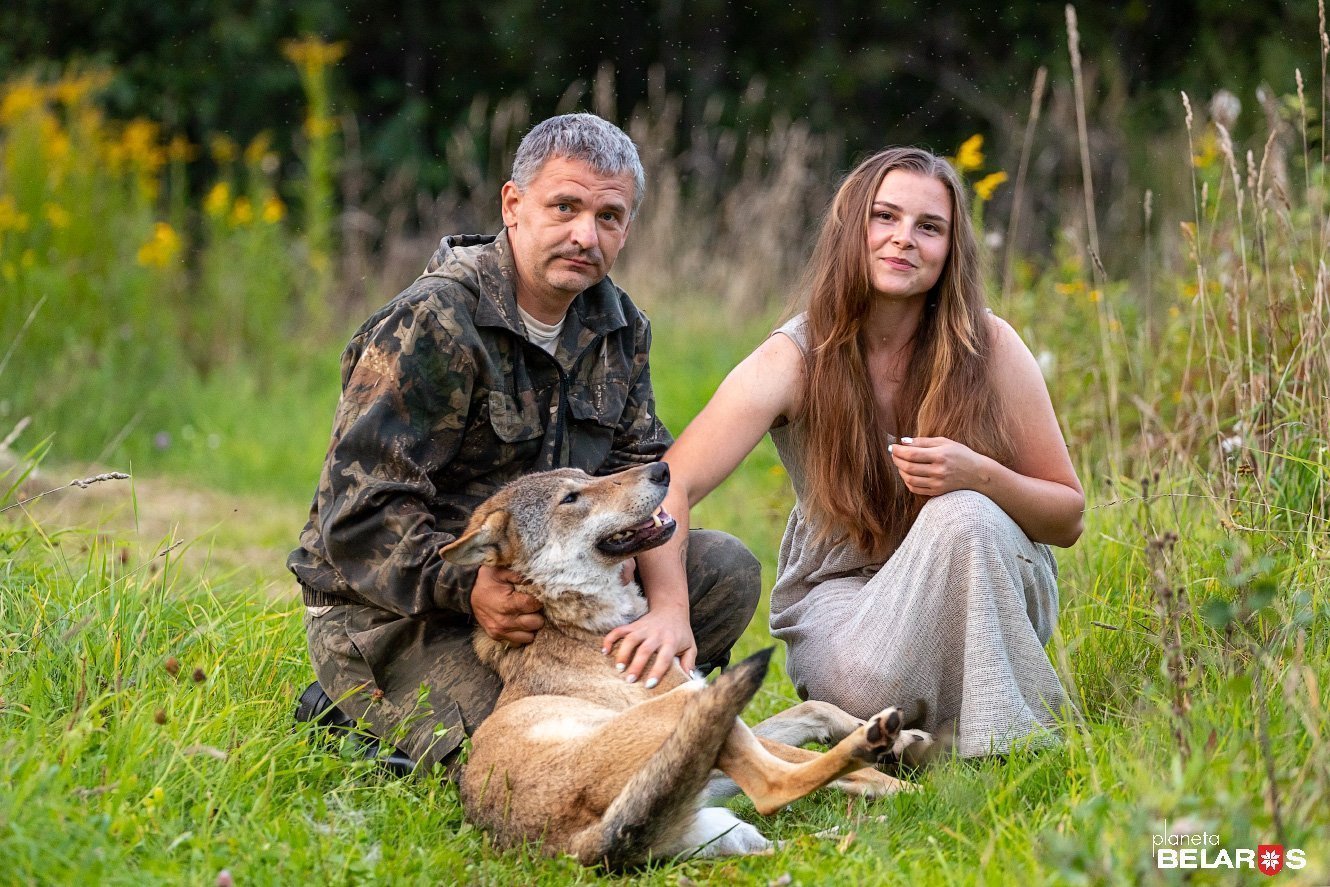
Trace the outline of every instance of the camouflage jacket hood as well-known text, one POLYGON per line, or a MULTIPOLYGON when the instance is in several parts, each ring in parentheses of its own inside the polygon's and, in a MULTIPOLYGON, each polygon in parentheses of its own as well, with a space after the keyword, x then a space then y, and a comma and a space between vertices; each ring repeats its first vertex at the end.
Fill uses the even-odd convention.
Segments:
POLYGON ((528 341, 516 306, 516 276, 506 231, 496 236, 463 235, 444 238, 420 278, 362 324, 342 356, 342 389, 325 464, 305 529, 287 564, 303 585, 307 604, 358 602, 409 616, 440 610, 466 614, 476 569, 444 564, 437 551, 458 535, 475 507, 510 479, 535 471, 571 465, 599 475, 658 459, 673 440, 656 415, 649 368, 650 326, 645 316, 608 277, 579 295, 571 304, 553 357, 528 341))

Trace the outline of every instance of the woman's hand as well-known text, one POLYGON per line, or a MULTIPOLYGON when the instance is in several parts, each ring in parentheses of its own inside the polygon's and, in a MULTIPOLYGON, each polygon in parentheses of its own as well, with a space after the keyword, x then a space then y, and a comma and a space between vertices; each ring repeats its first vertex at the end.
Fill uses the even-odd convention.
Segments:
POLYGON ((604 638, 603 651, 608 654, 617 642, 619 646, 615 652, 616 668, 625 673, 625 681, 631 683, 638 680, 652 655, 656 657, 644 685, 649 689, 654 688, 669 670, 676 656, 685 672, 691 671, 696 663, 697 650, 686 607, 654 609, 630 624, 613 629, 604 638))
POLYGON ((902 438, 900 442, 889 447, 889 452, 907 488, 915 494, 932 497, 963 489, 983 491, 991 477, 990 460, 962 444, 943 437, 921 437, 917 438, 902 438))

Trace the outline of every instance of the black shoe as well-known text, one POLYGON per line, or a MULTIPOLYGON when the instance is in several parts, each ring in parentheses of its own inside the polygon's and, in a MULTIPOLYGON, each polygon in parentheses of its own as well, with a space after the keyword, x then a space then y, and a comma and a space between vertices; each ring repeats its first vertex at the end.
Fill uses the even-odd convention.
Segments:
POLYGON ((295 721, 308 722, 327 729, 330 734, 347 734, 357 743, 363 757, 375 760, 388 771, 398 776, 409 776, 415 768, 415 762, 405 753, 392 746, 386 755, 382 753, 380 740, 357 727, 356 721, 336 706, 317 681, 308 686, 299 698, 295 712, 295 721))
POLYGON ((319 726, 338 728, 344 731, 355 727, 355 721, 335 706, 332 700, 323 690, 316 680, 306 688, 299 698, 295 712, 295 721, 300 722, 311 722, 319 726))

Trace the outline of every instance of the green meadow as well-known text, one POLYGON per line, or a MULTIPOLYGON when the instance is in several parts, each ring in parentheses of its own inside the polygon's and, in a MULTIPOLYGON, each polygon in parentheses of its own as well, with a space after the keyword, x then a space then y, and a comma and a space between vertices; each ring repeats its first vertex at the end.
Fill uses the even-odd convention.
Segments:
MULTIPOLYGON (((0 884, 567 883, 617 881, 650 884, 1252 883, 1256 871, 1157 869, 1153 846, 1173 833, 1218 835, 1210 852, 1277 844, 1306 851, 1307 867, 1278 875, 1282 884, 1330 881, 1330 360, 1326 158, 1315 142, 1258 139, 1250 155, 1217 123, 1178 109, 1180 206, 1142 208, 1168 221, 1142 242, 1111 247, 1141 257, 1134 273, 1110 279, 1094 231, 1063 230, 1049 258, 993 256, 993 307, 1022 333, 1044 370, 1089 501, 1084 536, 1059 554, 1062 611, 1049 652, 1081 712, 1058 749, 976 761, 941 761, 917 774, 921 792, 865 803, 824 790, 761 824, 781 845, 769 856, 714 862, 665 860, 631 877, 610 877, 530 849, 499 854, 463 819, 455 790, 432 773, 401 780, 292 721, 293 700, 311 678, 294 584, 283 569, 314 488, 337 394, 338 352, 360 319, 412 279, 379 267, 358 299, 341 292, 328 176, 336 147, 329 127, 310 126, 299 174, 283 181, 267 142, 191 144, 146 120, 114 121, 98 110, 96 73, 72 71, 57 80, 12 80, 0 94, 0 639, 0 884), (133 475, 80 488, 67 482, 109 470, 133 475)), ((660 413, 676 433, 699 411, 722 377, 775 326, 784 294, 743 251, 717 251, 689 289, 674 287, 660 244, 689 250, 687 220, 656 215, 629 239, 623 280, 654 319, 653 373, 660 413), (765 298, 740 298, 718 280, 760 280, 765 298)), ((695 523, 736 533, 760 556, 769 586, 792 492, 768 441, 695 514, 695 523)), ((778 651, 765 686, 746 715, 755 721, 796 700, 778 651)), ((310 44, 298 52, 316 122, 328 54, 310 44)), ((980 216, 996 182, 979 157, 967 170, 980 216)), ((1291 126, 1315 133, 1315 102, 1288 96, 1291 126)), ((782 182, 757 180, 744 199, 779 207, 782 182)), ((771 645, 762 608, 737 653, 771 645)))

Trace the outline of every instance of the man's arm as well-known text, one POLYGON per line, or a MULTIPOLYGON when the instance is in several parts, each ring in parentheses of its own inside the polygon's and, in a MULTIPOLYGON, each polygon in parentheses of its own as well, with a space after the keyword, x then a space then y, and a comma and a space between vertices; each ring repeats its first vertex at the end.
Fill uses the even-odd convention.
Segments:
POLYGON ((598 473, 606 474, 634 466, 659 460, 674 440, 656 413, 649 359, 651 332, 649 321, 641 316, 635 333, 633 365, 625 407, 617 426, 611 451, 598 473))
POLYGON ((407 616, 442 608, 470 614, 469 596, 478 570, 447 564, 438 550, 456 537, 437 529, 429 503, 436 491, 429 477, 457 454, 465 428, 475 379, 473 360, 457 340, 462 330, 450 329, 447 316, 407 303, 384 317, 356 355, 347 354, 344 382, 320 492, 319 529, 328 560, 360 597, 374 605, 407 616))

